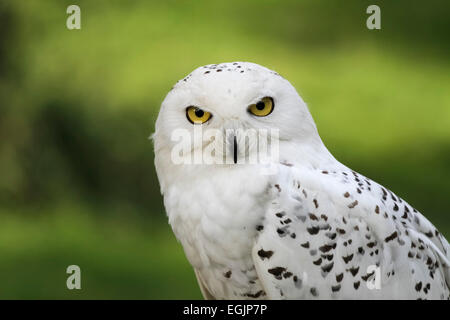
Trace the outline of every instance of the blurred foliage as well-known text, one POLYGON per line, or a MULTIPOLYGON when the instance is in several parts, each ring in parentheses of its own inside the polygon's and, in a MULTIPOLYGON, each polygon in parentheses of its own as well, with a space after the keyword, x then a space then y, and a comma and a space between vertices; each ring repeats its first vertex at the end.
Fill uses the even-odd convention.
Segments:
POLYGON ((365 26, 367 6, 374 3, 366 0, 248 1, 35 1, 1 0, 0 8, 0 298, 201 298, 195 278, 166 221, 153 162, 153 150, 149 139, 161 102, 173 83, 200 65, 231 61, 252 61, 276 70, 293 83, 310 107, 324 142, 340 161, 390 188, 426 215, 446 236, 450 237, 450 197, 450 86, 448 1, 376 1, 381 8, 382 30, 369 31, 365 26), (82 291, 73 293, 65 288, 65 267, 77 263, 82 269, 82 291), (75 3, 81 7, 82 29, 70 31, 65 27, 67 6, 75 3))

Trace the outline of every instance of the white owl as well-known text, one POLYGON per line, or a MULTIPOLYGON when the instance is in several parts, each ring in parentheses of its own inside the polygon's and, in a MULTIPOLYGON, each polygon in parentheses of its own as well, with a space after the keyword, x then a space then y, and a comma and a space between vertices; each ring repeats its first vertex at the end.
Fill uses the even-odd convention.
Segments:
POLYGON ((203 296, 210 299, 449 299, 450 273, 449 244, 439 231, 420 213, 388 189, 346 167, 333 157, 322 142, 307 106, 290 83, 275 72, 253 63, 235 62, 200 67, 178 82, 165 98, 158 117, 154 136, 155 164, 170 224, 196 274, 203 296), (173 134, 177 130, 191 133, 200 128, 223 132, 224 139, 193 138, 192 142, 184 151, 184 156, 204 153, 205 147, 214 146, 217 154, 223 149, 223 159, 233 160, 222 163, 176 163, 173 150, 180 146, 173 134), (244 138, 240 129, 268 130, 276 129, 278 133, 278 159, 270 164, 273 173, 262 170, 268 163, 247 163, 239 159, 261 152, 254 141, 244 138))

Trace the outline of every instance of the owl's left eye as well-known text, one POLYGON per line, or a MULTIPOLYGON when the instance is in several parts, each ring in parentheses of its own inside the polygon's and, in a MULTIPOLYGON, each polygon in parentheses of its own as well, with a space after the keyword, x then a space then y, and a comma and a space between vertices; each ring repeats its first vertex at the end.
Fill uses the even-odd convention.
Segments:
POLYGON ((274 102, 272 98, 270 97, 264 97, 259 101, 255 104, 253 104, 248 107, 248 111, 252 114, 259 117, 263 117, 268 115, 273 111, 274 107, 274 102))
POLYGON ((202 124, 206 122, 212 117, 211 113, 194 106, 191 106, 186 109, 186 116, 189 121, 194 124, 202 124))

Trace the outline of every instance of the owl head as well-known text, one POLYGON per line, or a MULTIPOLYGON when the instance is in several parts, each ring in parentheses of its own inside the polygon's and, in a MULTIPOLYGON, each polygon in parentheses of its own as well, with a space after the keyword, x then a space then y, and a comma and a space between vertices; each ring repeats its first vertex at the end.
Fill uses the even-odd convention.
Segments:
POLYGON ((278 161, 297 161, 303 158, 314 165, 314 159, 320 157, 319 153, 327 152, 321 141, 315 124, 306 105, 293 86, 277 73, 257 64, 246 62, 233 62, 201 66, 184 78, 178 81, 163 101, 157 120, 153 137, 155 146, 155 164, 160 177, 160 171, 172 172, 182 170, 186 172, 209 166, 230 170, 241 164, 247 165, 252 161, 267 160, 267 156, 276 145, 275 155, 278 161), (269 147, 263 150, 261 146, 263 142, 269 147))

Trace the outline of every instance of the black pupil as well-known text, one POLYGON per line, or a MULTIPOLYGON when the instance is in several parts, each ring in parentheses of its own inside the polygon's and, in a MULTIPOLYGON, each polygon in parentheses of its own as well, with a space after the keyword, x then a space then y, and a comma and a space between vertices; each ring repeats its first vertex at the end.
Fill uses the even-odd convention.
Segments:
POLYGON ((195 111, 195 115, 199 118, 203 117, 204 113, 204 111, 200 109, 196 109, 195 111))
POLYGON ((265 103, 263 101, 259 101, 256 105, 256 108, 261 111, 262 110, 265 108, 265 103))

